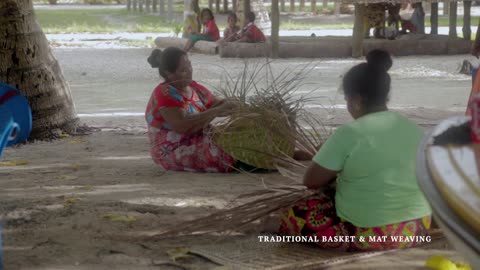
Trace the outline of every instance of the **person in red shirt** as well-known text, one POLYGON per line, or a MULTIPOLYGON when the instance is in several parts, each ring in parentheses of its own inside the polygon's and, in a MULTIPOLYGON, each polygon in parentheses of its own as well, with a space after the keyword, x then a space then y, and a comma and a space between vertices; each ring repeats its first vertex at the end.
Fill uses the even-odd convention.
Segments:
POLYGON ((255 43, 263 42, 267 41, 262 31, 254 24, 255 18, 255 14, 252 12, 248 12, 246 15, 244 26, 241 32, 240 37, 237 41, 238 42, 246 42, 255 43))
POLYGON ((220 37, 219 30, 215 22, 213 13, 209 8, 203 8, 200 14, 204 28, 202 33, 192 32, 190 37, 184 48, 184 51, 187 52, 193 47, 196 42, 200 40, 213 41, 217 41, 220 37))

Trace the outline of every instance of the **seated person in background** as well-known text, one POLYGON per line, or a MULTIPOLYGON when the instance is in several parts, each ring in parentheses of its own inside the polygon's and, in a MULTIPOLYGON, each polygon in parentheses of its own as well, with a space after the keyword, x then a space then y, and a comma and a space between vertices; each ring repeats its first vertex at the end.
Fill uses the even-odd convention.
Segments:
POLYGON ((381 3, 376 3, 374 4, 369 4, 365 7, 364 18, 364 37, 369 39, 370 35, 370 28, 374 28, 373 35, 374 33, 374 38, 382 38, 381 31, 385 25, 385 4, 381 3))
POLYGON ((243 29, 242 30, 239 39, 236 41, 240 42, 244 42, 255 43, 263 42, 267 41, 263 33, 254 23, 255 19, 255 15, 254 12, 250 12, 246 14, 246 16, 243 29))
POLYGON ((348 111, 355 120, 338 128, 321 147, 304 174, 304 185, 311 190, 323 189, 318 194, 298 203, 294 207, 286 209, 282 214, 282 218, 280 232, 289 235, 316 236, 320 240, 324 237, 342 236, 349 237, 350 241, 317 241, 319 247, 344 251, 368 251, 415 247, 428 235, 431 218, 431 210, 417 183, 415 168, 417 147, 423 135, 423 130, 414 123, 400 114, 388 110, 387 105, 391 79, 387 71, 393 64, 388 52, 381 50, 373 50, 367 56, 367 62, 352 67, 343 78, 343 88, 348 111), (398 236, 413 236, 413 241, 394 241, 398 236), (326 188, 331 181, 336 181, 336 190, 326 188))
POLYGON ((240 27, 237 25, 238 19, 235 13, 231 12, 228 15, 228 20, 227 18, 228 25, 224 32, 224 37, 223 41, 228 42, 232 42, 238 39, 239 35, 238 32, 240 31, 240 27))
POLYGON ((210 41, 217 41, 220 37, 218 28, 215 22, 213 14, 211 10, 207 8, 203 8, 200 14, 204 29, 202 33, 192 32, 191 36, 185 46, 183 51, 187 52, 193 47, 196 42, 201 40, 210 41))
POLYGON ((192 34, 198 32, 199 26, 197 15, 194 13, 189 13, 188 15, 187 13, 185 20, 184 19, 184 24, 182 38, 190 38, 192 34))
POLYGON ((423 9, 421 1, 417 3, 412 3, 412 7, 414 10, 410 20, 406 20, 402 21, 402 33, 406 33, 408 29, 409 33, 424 34, 425 32, 425 13, 423 9))

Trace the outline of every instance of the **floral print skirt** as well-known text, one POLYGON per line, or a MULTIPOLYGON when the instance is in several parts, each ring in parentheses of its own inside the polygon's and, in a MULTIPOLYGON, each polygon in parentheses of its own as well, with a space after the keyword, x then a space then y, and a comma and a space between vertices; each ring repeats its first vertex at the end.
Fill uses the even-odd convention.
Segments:
POLYGON ((186 135, 179 134, 173 131, 162 129, 158 130, 154 129, 149 129, 149 135, 151 150, 151 155, 154 162, 162 166, 165 170, 178 171, 203 172, 214 172, 223 173, 232 171, 236 161, 213 143, 211 137, 202 132, 186 135))
POLYGON ((316 244, 323 248, 332 249, 343 251, 373 251, 393 249, 408 248, 418 245, 427 236, 431 220, 430 216, 418 219, 392 224, 369 228, 360 228, 336 216, 336 210, 331 196, 320 194, 299 203, 293 207, 285 210, 281 213, 281 220, 280 233, 284 235, 301 236, 310 236, 319 240, 316 244), (335 239, 341 239, 336 242, 335 239))

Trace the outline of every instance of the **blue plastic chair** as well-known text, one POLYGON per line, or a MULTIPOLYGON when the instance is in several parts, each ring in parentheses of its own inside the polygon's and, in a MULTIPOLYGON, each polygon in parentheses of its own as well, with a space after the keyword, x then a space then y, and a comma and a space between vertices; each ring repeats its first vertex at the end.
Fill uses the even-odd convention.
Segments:
POLYGON ((25 97, 14 87, 0 82, 0 157, 4 148, 8 146, 26 141, 30 134, 32 127, 32 115, 30 107, 25 97))

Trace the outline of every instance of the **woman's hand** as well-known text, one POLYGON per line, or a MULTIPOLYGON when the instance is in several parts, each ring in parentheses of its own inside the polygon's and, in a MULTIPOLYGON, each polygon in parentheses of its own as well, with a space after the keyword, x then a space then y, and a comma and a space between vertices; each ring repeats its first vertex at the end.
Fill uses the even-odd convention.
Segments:
POLYGON ((217 116, 220 117, 225 117, 231 115, 240 105, 240 104, 237 100, 233 99, 224 99, 215 104, 213 108, 217 110, 217 116))

